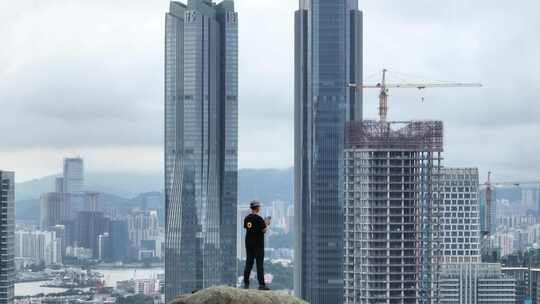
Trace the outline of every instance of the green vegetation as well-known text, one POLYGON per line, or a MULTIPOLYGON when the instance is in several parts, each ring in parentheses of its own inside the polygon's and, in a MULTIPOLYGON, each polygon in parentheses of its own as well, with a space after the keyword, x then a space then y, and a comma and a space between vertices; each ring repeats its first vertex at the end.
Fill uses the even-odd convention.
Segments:
POLYGON ((273 281, 270 287, 275 290, 288 289, 293 290, 293 267, 289 266, 290 267, 285 267, 280 264, 265 263, 265 272, 274 275, 273 281))
POLYGON ((285 248, 292 249, 294 246, 294 238, 292 233, 287 233, 289 234, 273 234, 268 237, 267 243, 267 247, 278 249, 279 248, 285 248))
POLYGON ((152 297, 141 295, 133 295, 135 296, 119 297, 117 299, 116 304, 153 304, 154 302, 154 298, 152 297))

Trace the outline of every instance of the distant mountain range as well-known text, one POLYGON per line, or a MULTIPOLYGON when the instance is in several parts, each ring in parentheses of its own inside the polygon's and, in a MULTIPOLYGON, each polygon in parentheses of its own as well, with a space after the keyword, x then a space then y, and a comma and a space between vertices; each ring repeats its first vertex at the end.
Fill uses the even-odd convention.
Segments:
MULTIPOLYGON (((156 191, 163 191, 163 178, 162 174, 158 172, 144 173, 110 173, 88 172, 85 176, 86 190, 91 191, 110 193, 119 196, 130 198, 142 193, 156 191)), ((42 193, 54 191, 55 184, 55 180, 58 175, 51 175, 29 181, 16 184, 16 201, 38 198, 42 193)))
MULTIPOLYGON (((102 173, 90 172, 85 175, 86 190, 103 193, 100 200, 109 208, 113 208, 122 213, 134 207, 140 207, 145 198, 152 197, 149 201, 153 204, 147 208, 157 209, 162 217, 164 208, 163 197, 163 176, 160 172, 152 173, 102 173)), ((293 168, 281 170, 277 169, 243 169, 239 171, 239 202, 241 203, 256 199, 266 202, 281 200, 292 204, 293 196, 293 168)), ((38 223, 39 219, 39 197, 44 193, 54 191, 56 174, 25 182, 16 184, 16 219, 38 223)))

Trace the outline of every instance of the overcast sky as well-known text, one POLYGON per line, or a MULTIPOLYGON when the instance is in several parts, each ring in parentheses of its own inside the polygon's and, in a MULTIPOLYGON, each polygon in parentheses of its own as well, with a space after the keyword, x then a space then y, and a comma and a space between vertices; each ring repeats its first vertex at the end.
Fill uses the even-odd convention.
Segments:
MULTIPOLYGON (((0 1, 0 169, 15 170, 20 181, 60 172, 62 157, 77 155, 84 157, 89 171, 158 171, 162 168, 163 114, 163 54, 164 16, 169 4, 164 0, 39 0, 29 1, 0 1)), ((445 123, 445 164, 452 166, 478 166, 484 175, 491 169, 497 180, 540 179, 540 58, 540 34, 539 1, 533 1, 469 0, 360 0, 360 8, 364 11, 365 53, 364 74, 367 82, 378 82, 383 67, 390 69, 390 79, 396 81, 434 81, 438 80, 483 82, 482 89, 433 89, 422 92, 403 90, 391 90, 389 120, 440 119, 445 123)), ((293 165, 293 14, 298 5, 298 0, 236 0, 240 24, 240 168, 285 168, 293 165)), ((376 118, 377 92, 365 92, 365 118, 376 118)))

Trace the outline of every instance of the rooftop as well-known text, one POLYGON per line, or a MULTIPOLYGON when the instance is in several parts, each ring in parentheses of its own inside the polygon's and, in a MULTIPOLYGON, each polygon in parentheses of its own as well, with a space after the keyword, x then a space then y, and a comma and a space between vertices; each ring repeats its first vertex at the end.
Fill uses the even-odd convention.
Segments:
POLYGON ((440 121, 417 121, 395 122, 386 122, 367 120, 360 122, 349 122, 346 127, 345 134, 345 144, 346 148, 368 149, 405 150, 443 152, 443 123, 440 121))

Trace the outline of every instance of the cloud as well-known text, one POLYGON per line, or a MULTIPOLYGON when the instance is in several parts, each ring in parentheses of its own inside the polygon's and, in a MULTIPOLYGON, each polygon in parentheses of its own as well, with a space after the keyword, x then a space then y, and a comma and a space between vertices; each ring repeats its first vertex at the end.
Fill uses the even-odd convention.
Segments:
MULTIPOLYGON (((74 151, 94 158, 92 165, 115 164, 121 154, 130 155, 121 163, 136 168, 139 157, 146 159, 150 153, 157 153, 145 167, 161 168, 161 156, 163 113, 163 30, 168 1, 119 0, 109 1, 50 0, 33 2, 0 1, 0 105, 2 116, 0 127, 3 131, 0 143, 0 167, 18 168, 27 176, 43 173, 40 168, 50 168, 51 158, 36 157, 43 151, 60 159, 65 151, 74 151), (95 154, 99 150, 116 152, 95 154)), ((540 125, 539 89, 536 85, 540 80, 540 62, 537 58, 540 43, 536 38, 540 24, 537 14, 540 4, 532 0, 519 2, 453 0, 442 3, 425 0, 399 1, 362 0, 360 4, 364 14, 365 81, 378 82, 381 68, 389 68, 391 81, 416 81, 453 80, 461 82, 483 82, 483 89, 431 89, 420 92, 413 90, 390 90, 390 118, 397 120, 420 119, 439 119, 445 121, 447 164, 479 167, 482 171, 493 170, 501 176, 531 178, 540 168, 538 161, 540 125)), ((287 167, 292 165, 293 141, 293 45, 293 16, 298 4, 296 0, 235 0, 240 17, 240 167, 287 167)), ((377 92, 365 91, 365 108, 366 118, 376 118, 377 92)))
POLYGON ((162 89, 162 37, 157 35, 161 30, 161 19, 147 21, 145 11, 130 7, 129 14, 122 15, 124 8, 120 6, 105 7, 100 3, 68 2, 50 2, 46 5, 44 0, 37 9, 29 10, 15 7, 11 10, 21 11, 21 17, 11 19, 11 31, 4 32, 1 38, 7 46, 0 59, 0 105, 10 113, 0 123, 3 129, 16 127, 17 132, 4 133, 2 144, 3 149, 39 147, 59 148, 83 146, 98 147, 105 145, 161 145, 162 89))

